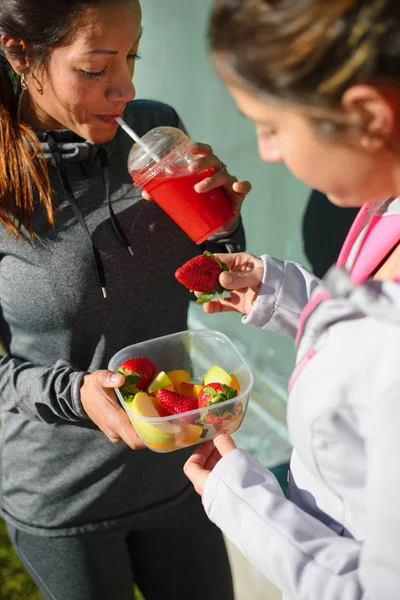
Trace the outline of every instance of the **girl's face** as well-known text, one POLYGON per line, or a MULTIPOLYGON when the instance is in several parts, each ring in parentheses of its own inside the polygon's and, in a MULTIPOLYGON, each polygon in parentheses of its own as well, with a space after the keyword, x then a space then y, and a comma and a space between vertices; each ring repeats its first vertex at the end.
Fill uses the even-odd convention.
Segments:
POLYGON ((333 203, 346 207, 354 207, 398 194, 393 178, 393 156, 386 151, 372 152, 357 146, 343 143, 325 141, 318 136, 309 119, 293 108, 289 108, 261 99, 251 92, 227 80, 227 85, 238 106, 240 112, 256 124, 260 157, 267 162, 276 162, 283 161, 293 174, 309 186, 325 193, 333 203))
POLYGON ((135 98, 135 90, 132 81, 141 32, 141 11, 139 2, 132 0, 112 1, 95 9, 88 9, 82 25, 76 32, 71 42, 67 46, 55 48, 51 54, 49 64, 45 70, 33 71, 33 75, 28 73, 29 91, 35 112, 27 116, 31 124, 40 129, 70 129, 83 138, 99 144, 109 140, 115 135, 117 127, 114 118, 123 114, 126 103, 135 98))

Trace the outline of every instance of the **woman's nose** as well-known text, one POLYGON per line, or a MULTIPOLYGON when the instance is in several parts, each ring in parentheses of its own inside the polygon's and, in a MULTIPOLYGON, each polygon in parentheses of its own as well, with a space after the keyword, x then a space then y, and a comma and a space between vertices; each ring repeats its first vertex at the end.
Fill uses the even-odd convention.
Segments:
POLYGON ((107 94, 107 99, 118 102, 122 102, 126 103, 134 99, 136 95, 135 87, 132 80, 127 78, 125 81, 113 85, 108 89, 107 94))

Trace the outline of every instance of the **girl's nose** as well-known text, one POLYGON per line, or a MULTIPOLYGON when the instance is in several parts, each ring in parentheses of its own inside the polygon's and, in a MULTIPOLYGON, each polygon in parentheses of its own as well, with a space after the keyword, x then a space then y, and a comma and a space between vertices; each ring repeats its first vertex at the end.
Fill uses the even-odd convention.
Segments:
POLYGON ((280 162, 284 159, 278 143, 277 137, 273 134, 268 136, 260 135, 258 137, 258 147, 260 156, 264 162, 280 162))

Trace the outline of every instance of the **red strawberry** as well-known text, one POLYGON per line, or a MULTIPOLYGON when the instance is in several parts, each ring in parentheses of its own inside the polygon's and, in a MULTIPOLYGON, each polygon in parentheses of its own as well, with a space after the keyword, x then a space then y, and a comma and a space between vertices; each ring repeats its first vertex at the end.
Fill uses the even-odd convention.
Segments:
POLYGON ((199 394, 198 401, 198 407, 201 408, 219 403, 233 398, 237 396, 237 391, 234 389, 224 384, 218 383, 209 383, 202 388, 199 394))
POLYGON ((125 376, 125 382, 121 387, 122 391, 128 394, 134 394, 138 390, 145 390, 158 370, 155 364, 149 359, 145 357, 135 357, 126 360, 118 367, 117 371, 125 376))
POLYGON ((188 395, 181 394, 165 389, 159 389, 156 394, 160 402, 164 407, 171 414, 178 414, 194 410, 198 408, 197 404, 197 400, 193 397, 188 395))
POLYGON ((219 282, 219 276, 221 272, 229 270, 225 263, 218 260, 210 251, 205 251, 204 253, 193 258, 188 261, 176 270, 175 276, 178 281, 192 291, 202 292, 197 300, 198 304, 210 301, 215 293, 223 294, 224 289, 219 282))

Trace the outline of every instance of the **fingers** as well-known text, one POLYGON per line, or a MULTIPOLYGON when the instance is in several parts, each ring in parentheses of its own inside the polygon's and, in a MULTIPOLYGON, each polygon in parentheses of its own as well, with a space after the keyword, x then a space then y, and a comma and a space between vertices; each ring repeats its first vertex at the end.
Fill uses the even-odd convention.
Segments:
POLYGON ((225 272, 221 272, 219 279, 221 285, 228 290, 238 290, 249 287, 254 288, 259 287, 262 281, 264 272, 264 267, 260 265, 251 270, 247 271, 233 272, 235 271, 225 272))
POLYGON ((237 312, 241 314, 246 314, 247 311, 243 305, 243 301, 241 296, 235 292, 232 292, 230 297, 222 298, 213 300, 207 303, 203 304, 203 309, 205 313, 209 314, 213 314, 223 312, 237 312))
POLYGON ((204 467, 211 454, 216 450, 212 442, 205 442, 198 448, 195 451, 185 464, 183 469, 185 474, 192 483, 197 493, 202 495, 206 481, 208 477, 209 473, 204 467))
POLYGON ((124 383, 125 379, 124 375, 105 370, 101 370, 84 376, 83 383, 81 389, 81 400, 82 406, 88 416, 108 438, 112 443, 117 443, 122 440, 133 449, 144 447, 143 443, 130 422, 127 414, 119 404, 113 388, 118 387, 124 383))
POLYGON ((204 179, 195 185, 194 188, 198 193, 204 193, 216 188, 223 187, 228 187, 231 189, 233 184, 238 180, 228 173, 229 172, 219 170, 212 175, 204 179))
POLYGON ((214 438, 214 444, 221 456, 224 456, 233 450, 237 447, 231 436, 227 434, 221 432, 216 434, 214 438))
POLYGON ((104 433, 112 443, 117 443, 123 440, 130 448, 135 449, 143 447, 143 443, 133 427, 125 411, 121 407, 116 404, 114 412, 109 412, 107 416, 107 429, 103 429, 104 433))
POLYGON ((142 191, 142 198, 147 201, 152 201, 152 199, 150 195, 145 191, 142 191))
POLYGON ((184 473, 192 483, 197 493, 203 494, 205 485, 210 473, 222 457, 236 448, 236 445, 231 437, 226 434, 219 433, 215 437, 214 442, 205 442, 197 449, 187 461, 184 466, 184 473))
MULTIPOLYGON (((189 465, 195 465, 195 468, 203 468, 206 463, 215 449, 215 447, 212 441, 207 441, 198 446, 191 456, 188 460, 185 466, 189 463, 189 465)), ((185 474, 186 472, 184 468, 185 474)))
POLYGON ((253 264, 252 259, 258 259, 253 255, 246 252, 238 252, 234 253, 213 253, 221 262, 225 263, 230 270, 238 271, 244 268, 251 268, 252 264, 253 264), (244 267, 241 266, 244 265, 244 267))
POLYGON ((225 298, 221 299, 212 300, 204 304, 203 305, 203 309, 206 314, 215 314, 223 312, 241 312, 240 310, 235 308, 235 307, 232 303, 229 298, 225 298))
POLYGON ((245 180, 247 181, 237 181, 233 183, 232 187, 235 193, 246 196, 250 191, 251 191, 252 187, 249 181, 245 180))
POLYGON ((99 370, 94 372, 91 376, 94 380, 94 383, 103 388, 112 388, 119 387, 124 384, 125 379, 125 375, 111 371, 105 370, 99 370))
POLYGON ((196 155, 201 156, 205 156, 209 155, 213 153, 212 147, 208 144, 201 143, 199 142, 195 142, 189 149, 190 153, 196 155))

